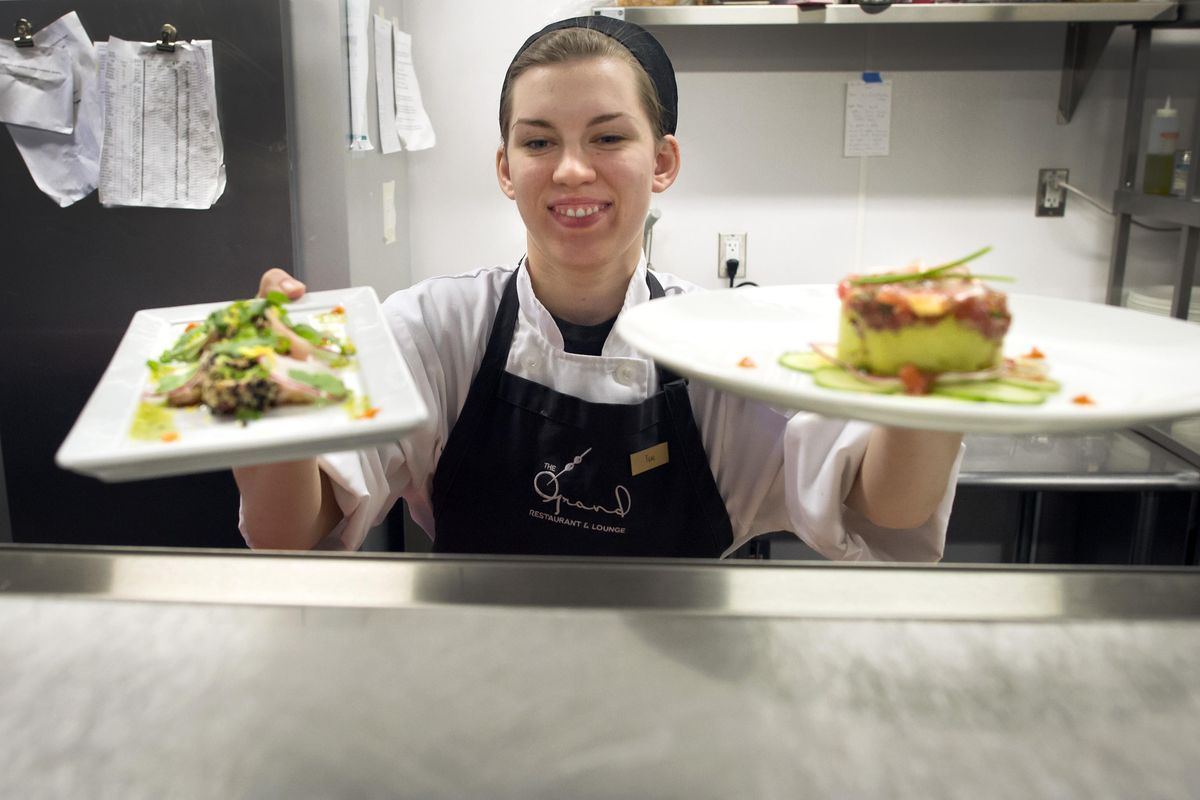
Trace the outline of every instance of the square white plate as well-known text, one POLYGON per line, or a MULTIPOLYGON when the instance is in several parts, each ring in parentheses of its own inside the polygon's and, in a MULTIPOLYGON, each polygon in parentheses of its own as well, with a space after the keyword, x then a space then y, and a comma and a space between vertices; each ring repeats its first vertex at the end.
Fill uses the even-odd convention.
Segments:
POLYGON ((618 318, 615 331, 636 348, 678 372, 730 392, 762 400, 775 406, 910 428, 981 433, 1046 433, 1114 429, 1200 414, 1200 326, 1118 307, 1028 295, 1008 295, 1013 321, 1005 342, 1005 355, 1018 355, 1035 346, 1046 354, 1051 374, 1063 387, 1039 406, 953 400, 945 397, 865 394, 832 390, 815 385, 810 375, 779 366, 778 359, 785 351, 808 350, 813 343, 832 343, 837 337, 840 306, 834 285, 793 285, 689 293, 660 299, 629 309, 618 318), (1086 394, 1095 405, 1076 405, 1071 398, 1086 394), (738 366, 746 356, 755 363, 754 369, 738 366))
POLYGON ((355 418, 343 405, 283 407, 271 410, 260 419, 245 424, 212 415, 205 408, 170 410, 179 436, 174 441, 140 440, 130 436, 131 426, 150 383, 146 362, 170 347, 189 323, 203 321, 209 314, 233 301, 137 311, 101 379, 56 456, 58 466, 111 482, 153 478, 223 469, 234 466, 292 459, 394 441, 426 421, 429 413, 398 350, 373 288, 365 287, 310 293, 286 307, 290 320, 327 328, 317 318, 339 306, 345 309, 345 333, 357 350, 354 364, 338 374, 356 398, 366 397, 377 412, 372 418, 355 418))

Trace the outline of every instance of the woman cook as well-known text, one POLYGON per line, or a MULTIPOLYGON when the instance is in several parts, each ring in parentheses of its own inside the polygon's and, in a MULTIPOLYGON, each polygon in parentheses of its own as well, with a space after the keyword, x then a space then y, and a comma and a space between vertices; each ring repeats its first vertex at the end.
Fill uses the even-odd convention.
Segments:
MULTIPOLYGON (((642 253, 643 227, 652 194, 670 188, 680 170, 680 147, 676 138, 677 94, 672 64, 655 38, 635 25, 599 16, 559 21, 532 36, 519 50, 503 81, 496 169, 501 190, 515 202, 527 232, 527 254, 518 265, 428 280, 391 296, 383 305, 399 347, 433 416, 428 424, 396 444, 307 460, 237 469, 244 537, 253 548, 354 548, 399 498, 442 552, 719 557, 761 533, 790 529, 827 558, 935 560, 941 556, 962 436, 876 427, 803 413, 788 417, 760 403, 682 380, 636 352, 610 331, 621 310, 693 286, 664 272, 648 272, 642 253)), ((260 292, 278 289, 299 298, 304 287, 279 269, 264 274, 260 292)))

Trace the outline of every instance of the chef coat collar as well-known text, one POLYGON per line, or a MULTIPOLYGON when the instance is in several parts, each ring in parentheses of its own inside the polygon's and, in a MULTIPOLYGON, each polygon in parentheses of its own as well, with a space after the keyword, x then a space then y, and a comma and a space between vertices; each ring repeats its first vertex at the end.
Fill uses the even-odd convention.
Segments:
MULTIPOLYGON (((525 255, 518 266, 517 287, 521 318, 523 322, 539 332, 544 339, 557 350, 565 350, 562 334, 552 315, 534 294, 525 255)), ((650 291, 646 281, 647 267, 643 252, 629 282, 620 314, 627 309, 648 301, 650 297, 650 291)), ((610 335, 603 352, 604 357, 625 357, 635 355, 634 350, 616 335, 610 335)))

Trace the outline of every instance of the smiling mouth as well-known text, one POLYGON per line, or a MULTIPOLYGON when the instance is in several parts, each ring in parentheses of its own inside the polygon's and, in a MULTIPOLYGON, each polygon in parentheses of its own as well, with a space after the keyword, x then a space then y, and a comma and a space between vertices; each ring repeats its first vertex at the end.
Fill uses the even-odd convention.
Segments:
POLYGON ((583 218, 593 216, 609 206, 607 204, 595 204, 583 206, 560 206, 552 207, 551 210, 557 215, 572 218, 583 218))

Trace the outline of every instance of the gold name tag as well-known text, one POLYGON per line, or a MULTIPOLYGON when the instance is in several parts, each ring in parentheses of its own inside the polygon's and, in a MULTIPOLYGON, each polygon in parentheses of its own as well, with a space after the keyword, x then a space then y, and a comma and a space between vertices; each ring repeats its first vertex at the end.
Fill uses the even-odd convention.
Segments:
POLYGON ((667 464, 669 460, 668 443, 663 442, 644 450, 631 454, 631 474, 635 476, 657 467, 667 464))

